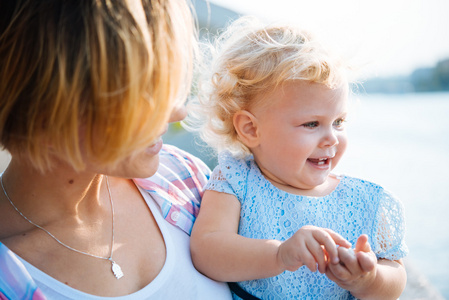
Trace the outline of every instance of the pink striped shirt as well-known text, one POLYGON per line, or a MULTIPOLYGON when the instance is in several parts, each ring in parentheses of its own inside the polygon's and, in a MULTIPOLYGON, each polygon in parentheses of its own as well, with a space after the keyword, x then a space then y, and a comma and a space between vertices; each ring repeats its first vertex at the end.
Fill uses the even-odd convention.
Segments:
POLYGON ((164 145, 160 153, 160 164, 157 173, 151 177, 144 179, 134 179, 134 182, 149 193, 161 208, 163 217, 172 224, 177 226, 190 235, 195 220, 198 214, 202 195, 204 191, 204 187, 210 177, 211 171, 201 160, 174 146, 164 145))

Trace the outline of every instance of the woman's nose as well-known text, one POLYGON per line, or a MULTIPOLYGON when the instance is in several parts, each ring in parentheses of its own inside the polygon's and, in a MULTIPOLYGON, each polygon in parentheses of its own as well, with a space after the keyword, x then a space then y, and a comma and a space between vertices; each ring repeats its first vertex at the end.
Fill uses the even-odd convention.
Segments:
POLYGON ((168 122, 171 123, 181 121, 187 116, 187 110, 185 106, 183 104, 182 106, 178 106, 174 107, 169 118, 168 122))

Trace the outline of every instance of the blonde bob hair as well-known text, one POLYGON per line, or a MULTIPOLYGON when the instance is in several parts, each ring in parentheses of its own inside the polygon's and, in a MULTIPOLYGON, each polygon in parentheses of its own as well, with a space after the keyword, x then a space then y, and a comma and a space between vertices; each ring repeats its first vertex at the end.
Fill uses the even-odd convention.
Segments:
POLYGON ((253 17, 243 17, 233 22, 214 42, 206 48, 211 60, 207 64, 209 71, 201 83, 201 88, 196 102, 191 105, 191 114, 186 124, 188 128, 199 131, 202 139, 217 152, 227 149, 237 157, 243 157, 250 154, 249 150, 239 139, 233 124, 233 115, 240 110, 247 110, 254 105, 264 105, 264 94, 288 81, 301 80, 323 84, 332 89, 341 87, 348 83, 346 72, 347 68, 337 56, 333 55, 308 32, 299 29, 294 26, 277 24, 265 25, 253 17))
POLYGON ((123 0, 119 1, 97 0, 38 1, 32 0, 6 0, 0 11, 0 142, 5 149, 28 160, 35 167, 43 171, 51 167, 53 157, 66 161, 79 171, 86 167, 86 156, 101 165, 115 164, 126 157, 149 146, 163 130, 173 107, 183 101, 190 87, 195 33, 191 9, 184 0, 123 0))

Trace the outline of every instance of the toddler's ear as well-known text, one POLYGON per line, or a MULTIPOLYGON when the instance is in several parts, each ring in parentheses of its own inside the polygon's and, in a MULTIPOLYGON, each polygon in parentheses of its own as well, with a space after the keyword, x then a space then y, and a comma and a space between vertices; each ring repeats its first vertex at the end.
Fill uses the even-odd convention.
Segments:
POLYGON ((251 113, 245 110, 240 110, 234 114, 233 121, 234 127, 241 141, 249 148, 253 148, 259 145, 258 129, 257 124, 257 120, 255 116, 251 113))

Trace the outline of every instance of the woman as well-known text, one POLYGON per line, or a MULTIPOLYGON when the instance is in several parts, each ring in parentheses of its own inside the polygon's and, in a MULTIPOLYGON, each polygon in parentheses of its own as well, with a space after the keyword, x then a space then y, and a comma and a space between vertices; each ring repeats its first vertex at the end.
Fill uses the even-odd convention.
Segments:
POLYGON ((173 147, 162 148, 161 136, 166 130, 168 123, 182 120, 186 114, 183 105, 190 83, 194 45, 192 21, 189 6, 181 0, 125 1, 57 1, 11 0, 3 2, 0 12, 0 140, 3 147, 11 153, 11 162, 1 177, 0 206, 0 297, 11 297, 61 299, 101 299, 106 296, 121 299, 227 299, 231 296, 226 286, 210 280, 194 270, 190 258, 188 229, 175 218, 174 210, 189 201, 196 205, 209 171, 200 161, 173 147), (157 203, 169 208, 170 216, 176 227, 165 222, 157 203), (151 195, 136 185, 132 178, 150 178, 138 182, 151 191, 151 195), (184 190, 178 182, 186 182, 184 190), (177 178, 183 171, 185 176, 177 178))

